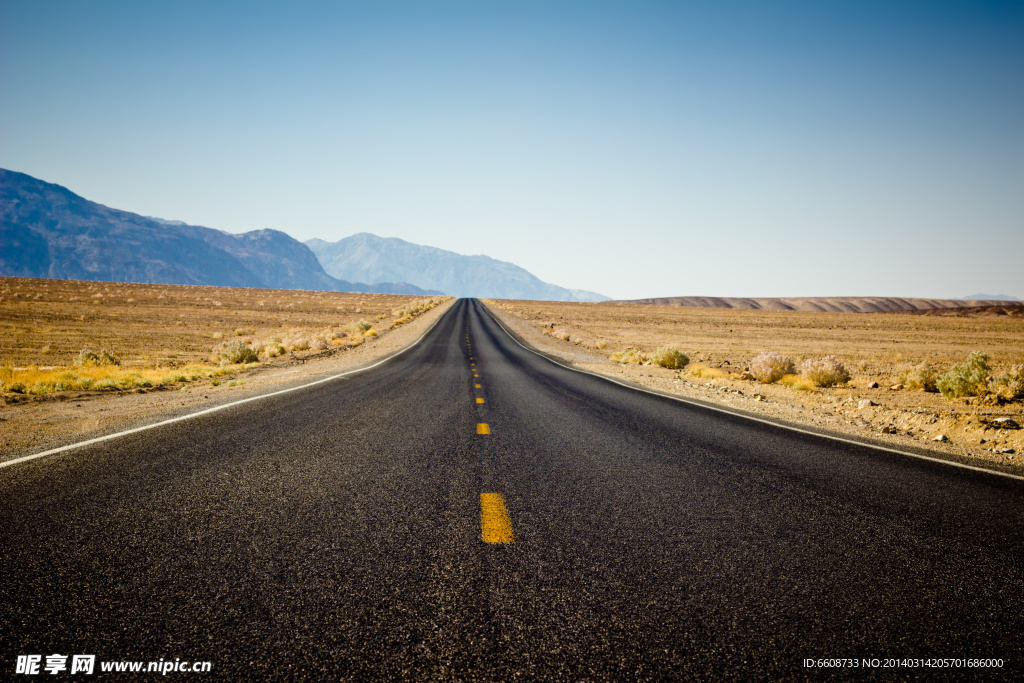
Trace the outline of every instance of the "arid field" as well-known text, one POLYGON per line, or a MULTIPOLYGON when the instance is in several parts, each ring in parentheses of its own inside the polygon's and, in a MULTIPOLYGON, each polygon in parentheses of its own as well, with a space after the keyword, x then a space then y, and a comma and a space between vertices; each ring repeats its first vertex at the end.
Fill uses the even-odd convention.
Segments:
POLYGON ((70 364, 83 348, 107 349, 128 365, 143 366, 205 362, 218 342, 244 336, 254 338, 299 336, 329 327, 341 327, 364 319, 376 328, 386 329, 393 325, 394 310, 418 299, 396 295, 115 283, 15 278, 0 278, 0 364, 15 366, 49 366, 70 364))
POLYGON ((1024 363, 1024 319, 950 317, 891 313, 869 314, 757 310, 617 304, 500 301, 496 304, 539 326, 550 325, 569 332, 571 339, 607 355, 629 348, 650 350, 671 344, 695 359, 741 367, 755 355, 769 350, 804 357, 834 354, 859 369, 862 364, 875 379, 895 375, 903 364, 914 364, 927 360, 941 366, 962 361, 974 349, 989 353, 995 366, 1024 363))
POLYGON ((981 310, 977 317, 890 313, 832 313, 664 306, 611 303, 568 303, 499 300, 489 302, 493 310, 534 345, 596 372, 618 376, 657 388, 788 420, 903 443, 914 443, 1007 464, 1024 465, 1024 430, 1008 428, 995 420, 1005 416, 1024 426, 1024 402, 1003 388, 987 395, 952 398, 914 386, 915 370, 925 364, 939 377, 977 350, 988 355, 992 382, 1024 365, 1024 318, 981 310), (819 387, 794 374, 769 385, 751 378, 747 371, 754 356, 771 351, 792 357, 796 364, 833 354, 849 372, 850 380, 831 387, 819 387), (671 370, 645 361, 658 347, 673 347, 689 357, 684 369, 671 370))

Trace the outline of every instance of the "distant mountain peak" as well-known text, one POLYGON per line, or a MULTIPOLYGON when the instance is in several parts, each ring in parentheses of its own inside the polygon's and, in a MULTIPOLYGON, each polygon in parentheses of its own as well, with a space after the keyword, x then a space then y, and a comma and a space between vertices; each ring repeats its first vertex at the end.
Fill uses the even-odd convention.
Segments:
POLYGON ((420 245, 395 237, 382 237, 366 232, 360 232, 333 243, 318 239, 307 240, 305 244, 311 248, 328 274, 341 279, 355 279, 366 282, 397 281, 410 282, 420 287, 440 290, 452 296, 569 301, 603 301, 609 298, 590 291, 570 289, 544 282, 519 266, 483 255, 465 255, 435 247, 420 245))

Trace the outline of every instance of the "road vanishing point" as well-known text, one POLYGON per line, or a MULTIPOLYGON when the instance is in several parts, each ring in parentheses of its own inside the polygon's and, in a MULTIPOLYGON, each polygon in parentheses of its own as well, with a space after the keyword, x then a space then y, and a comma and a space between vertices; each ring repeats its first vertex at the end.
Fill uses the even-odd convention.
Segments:
POLYGON ((95 654, 98 660, 210 660, 212 680, 629 680, 798 679, 823 675, 804 660, 848 658, 1002 658, 1003 669, 877 669, 879 677, 1015 677, 1024 669, 1024 482, 799 432, 637 390, 561 366, 518 343, 477 300, 458 300, 415 346, 370 370, 0 469, 0 619, 3 679, 13 679, 18 654, 95 654))

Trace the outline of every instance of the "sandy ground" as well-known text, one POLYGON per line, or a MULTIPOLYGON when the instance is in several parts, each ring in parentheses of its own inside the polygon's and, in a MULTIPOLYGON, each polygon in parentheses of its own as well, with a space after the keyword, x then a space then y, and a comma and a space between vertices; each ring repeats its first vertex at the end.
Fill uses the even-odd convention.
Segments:
MULTIPOLYGON (((873 377, 869 374, 856 375, 846 387, 800 391, 778 384, 766 385, 759 382, 727 378, 697 378, 653 365, 625 365, 610 361, 611 348, 601 350, 543 334, 542 327, 556 310, 557 325, 575 331, 589 321, 571 319, 572 305, 543 302, 488 302, 488 307, 505 325, 538 350, 556 356, 581 369, 652 388, 659 391, 714 404, 745 413, 871 441, 918 452, 931 452, 937 456, 1024 475, 1024 430, 996 428, 995 417, 1009 417, 1024 426, 1024 411, 1021 404, 979 405, 978 399, 951 401, 933 393, 866 387, 873 377), (995 453, 988 449, 1013 449, 1015 453, 995 453), (944 434, 949 441, 935 442, 933 438, 944 434), (865 398, 876 405, 858 407, 865 398)), ((704 361, 714 357, 714 367, 742 370, 742 354, 729 362, 729 348, 706 348, 704 361)), ((816 330, 804 328, 804 333, 813 340, 816 330)), ((857 314, 861 319, 856 323, 870 327, 871 323, 857 314)), ((761 336, 770 338, 772 331, 764 328, 761 336)))
POLYGON ((14 458, 188 413, 369 365, 386 356, 404 348, 420 337, 454 303, 453 299, 421 315, 400 327, 382 332, 380 336, 354 348, 341 348, 300 360, 282 357, 256 367, 218 378, 219 386, 213 386, 209 380, 172 386, 168 388, 137 389, 129 393, 92 392, 70 392, 22 397, 7 396, 7 403, 0 408, 0 461, 14 458), (231 380, 241 383, 229 387, 231 380))

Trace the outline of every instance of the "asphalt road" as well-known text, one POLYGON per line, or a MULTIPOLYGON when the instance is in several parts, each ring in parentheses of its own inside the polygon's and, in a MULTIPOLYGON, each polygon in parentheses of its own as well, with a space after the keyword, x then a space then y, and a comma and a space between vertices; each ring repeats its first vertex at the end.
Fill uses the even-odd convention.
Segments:
POLYGON ((521 347, 474 300, 461 300, 413 349, 366 373, 0 470, 0 679, 14 678, 17 655, 95 654, 98 661, 210 660, 213 679, 626 680, 817 678, 828 672, 804 668, 805 658, 878 658, 877 677, 1018 677, 1024 665, 1024 482, 797 433, 636 391, 561 367, 521 347), (882 668, 887 658, 1003 658, 1003 670, 882 668), (514 543, 482 540, 481 495, 500 494, 514 543))

